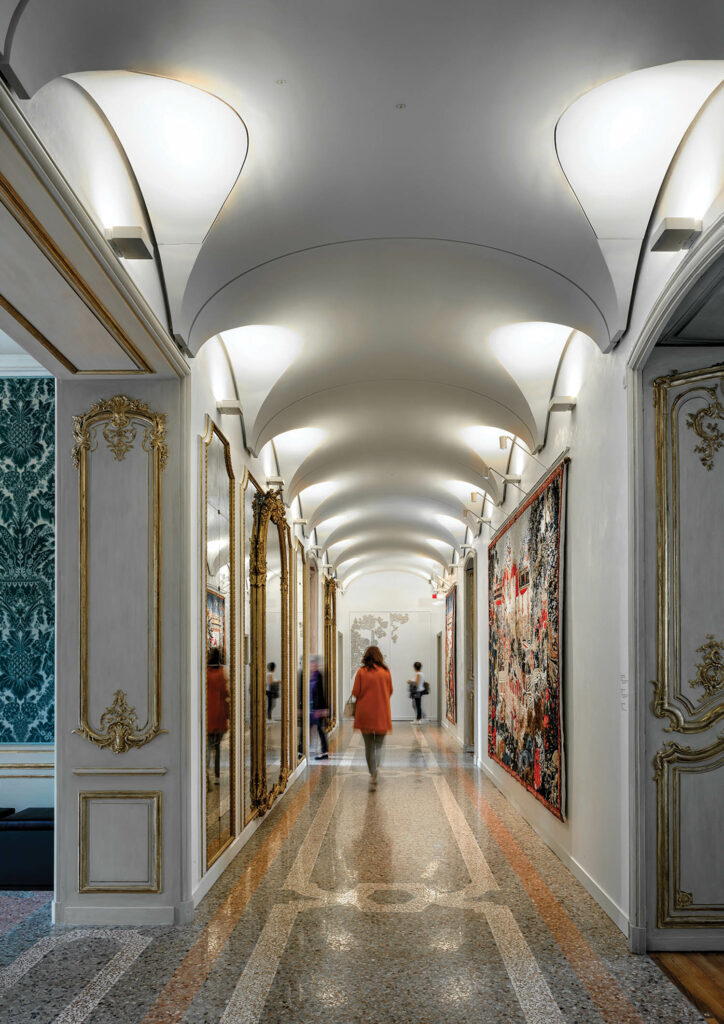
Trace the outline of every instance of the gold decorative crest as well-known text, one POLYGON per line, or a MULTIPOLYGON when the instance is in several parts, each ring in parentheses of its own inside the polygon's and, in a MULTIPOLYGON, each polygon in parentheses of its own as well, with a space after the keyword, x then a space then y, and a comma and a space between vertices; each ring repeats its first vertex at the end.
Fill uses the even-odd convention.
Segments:
POLYGON ((696 663, 697 673, 696 677, 689 682, 693 686, 701 686, 704 691, 699 698, 701 702, 713 696, 719 691, 724 690, 724 643, 716 640, 713 634, 707 634, 706 642, 697 649, 697 653, 704 654, 702 661, 696 663))
POLYGON ((686 417, 686 426, 693 431, 701 439, 701 443, 695 446, 694 451, 698 454, 703 465, 709 471, 713 470, 715 454, 724 446, 724 433, 720 428, 717 421, 724 421, 724 407, 719 400, 716 388, 712 387, 703 389, 710 398, 709 404, 686 417))
POLYGON ((147 730, 141 730, 135 708, 129 704, 126 692, 120 689, 115 691, 113 702, 100 716, 100 731, 93 730, 87 725, 74 731, 93 742, 102 749, 108 748, 117 754, 122 754, 133 748, 146 744, 157 735, 165 730, 157 729, 152 733, 147 730))
POLYGON ((97 437, 96 428, 102 424, 102 434, 116 461, 122 461, 134 445, 139 425, 143 424, 144 432, 142 447, 147 452, 158 451, 161 469, 165 467, 168 455, 166 442, 166 415, 152 412, 143 401, 123 395, 117 395, 107 399, 98 400, 85 414, 73 416, 74 444, 72 454, 75 467, 80 468, 82 452, 94 451, 97 447, 97 437))

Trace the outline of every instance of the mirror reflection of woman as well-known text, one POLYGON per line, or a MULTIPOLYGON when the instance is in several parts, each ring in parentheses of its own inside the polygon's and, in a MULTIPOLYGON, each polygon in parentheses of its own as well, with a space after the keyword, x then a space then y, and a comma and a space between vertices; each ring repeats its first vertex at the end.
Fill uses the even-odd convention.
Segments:
POLYGON ((267 719, 271 720, 275 702, 280 694, 280 681, 276 680, 274 676, 276 665, 275 661, 267 664, 266 686, 267 706, 267 719))
POLYGON ((222 662, 219 648, 213 645, 207 653, 207 681, 206 704, 207 732, 207 789, 211 790, 213 786, 220 784, 220 770, 221 742, 229 727, 230 705, 230 697, 226 672, 222 662))

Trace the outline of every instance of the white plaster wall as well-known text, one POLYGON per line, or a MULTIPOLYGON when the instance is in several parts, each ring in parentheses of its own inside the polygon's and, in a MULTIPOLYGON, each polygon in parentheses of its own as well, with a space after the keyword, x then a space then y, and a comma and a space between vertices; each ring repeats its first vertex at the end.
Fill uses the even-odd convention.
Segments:
MULTIPOLYGON (((435 637, 443 628, 442 602, 434 602, 431 597, 432 590, 428 582, 412 574, 400 572, 379 572, 359 577, 352 582, 344 593, 338 594, 337 607, 338 627, 344 634, 344 677, 342 683, 342 700, 347 698, 357 666, 351 664, 350 615, 359 612, 407 612, 420 611, 429 613, 429 632, 423 632, 421 623, 413 628, 420 630, 419 649, 429 651, 428 656, 419 658, 423 661, 423 673, 430 682, 434 692, 424 699, 423 710, 431 719, 437 718, 437 677, 435 637)), ((392 679, 396 690, 406 690, 406 679, 410 677, 413 671, 411 663, 408 676, 392 679)), ((407 644, 414 643, 414 633, 405 639, 407 644)))

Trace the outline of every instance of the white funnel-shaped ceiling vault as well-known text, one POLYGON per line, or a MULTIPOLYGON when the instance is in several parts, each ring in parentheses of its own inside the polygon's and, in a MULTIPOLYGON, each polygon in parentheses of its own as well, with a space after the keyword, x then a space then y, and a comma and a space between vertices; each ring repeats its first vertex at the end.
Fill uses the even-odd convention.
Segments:
POLYGON ((108 120, 132 167, 145 203, 161 257, 172 318, 176 321, 180 313, 185 288, 205 238, 241 172, 249 148, 246 127, 236 111, 215 96, 185 83, 167 78, 123 71, 78 72, 67 76, 89 94, 108 120))

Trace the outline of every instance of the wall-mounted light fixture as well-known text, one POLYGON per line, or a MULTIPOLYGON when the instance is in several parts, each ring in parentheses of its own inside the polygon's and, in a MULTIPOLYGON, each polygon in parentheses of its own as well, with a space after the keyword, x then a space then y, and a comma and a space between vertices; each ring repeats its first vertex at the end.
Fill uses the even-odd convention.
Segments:
POLYGON ((478 524, 485 525, 491 525, 491 519, 488 517, 480 516, 476 513, 469 509, 464 509, 463 512, 467 515, 472 517, 478 524))
POLYGON ((308 520, 305 518, 294 518, 292 521, 292 525, 297 526, 304 526, 308 525, 308 520))
POLYGON ((577 406, 577 398, 573 396, 555 396, 550 399, 548 408, 549 412, 572 411, 577 406))
POLYGON ((233 415, 242 416, 242 409, 240 401, 235 399, 230 400, 222 400, 217 402, 217 411, 220 416, 227 415, 233 415))
POLYGON ((281 489, 284 485, 284 479, 280 476, 271 476, 266 478, 266 482, 267 488, 276 488, 281 489))
POLYGON ((654 251, 675 252, 690 248, 702 230, 702 221, 692 218, 676 217, 674 218, 664 218, 657 227, 652 238, 650 249, 654 251))
POLYGON ((150 240, 141 226, 115 226, 110 228, 106 228, 104 232, 105 237, 116 255, 124 259, 153 259, 153 252, 150 240))
POLYGON ((511 437, 505 434, 501 434, 499 437, 499 445, 502 450, 507 450, 508 442, 511 441, 513 446, 518 446, 520 450, 535 461, 544 468, 548 468, 538 459, 523 445, 519 441, 517 437, 511 437))

